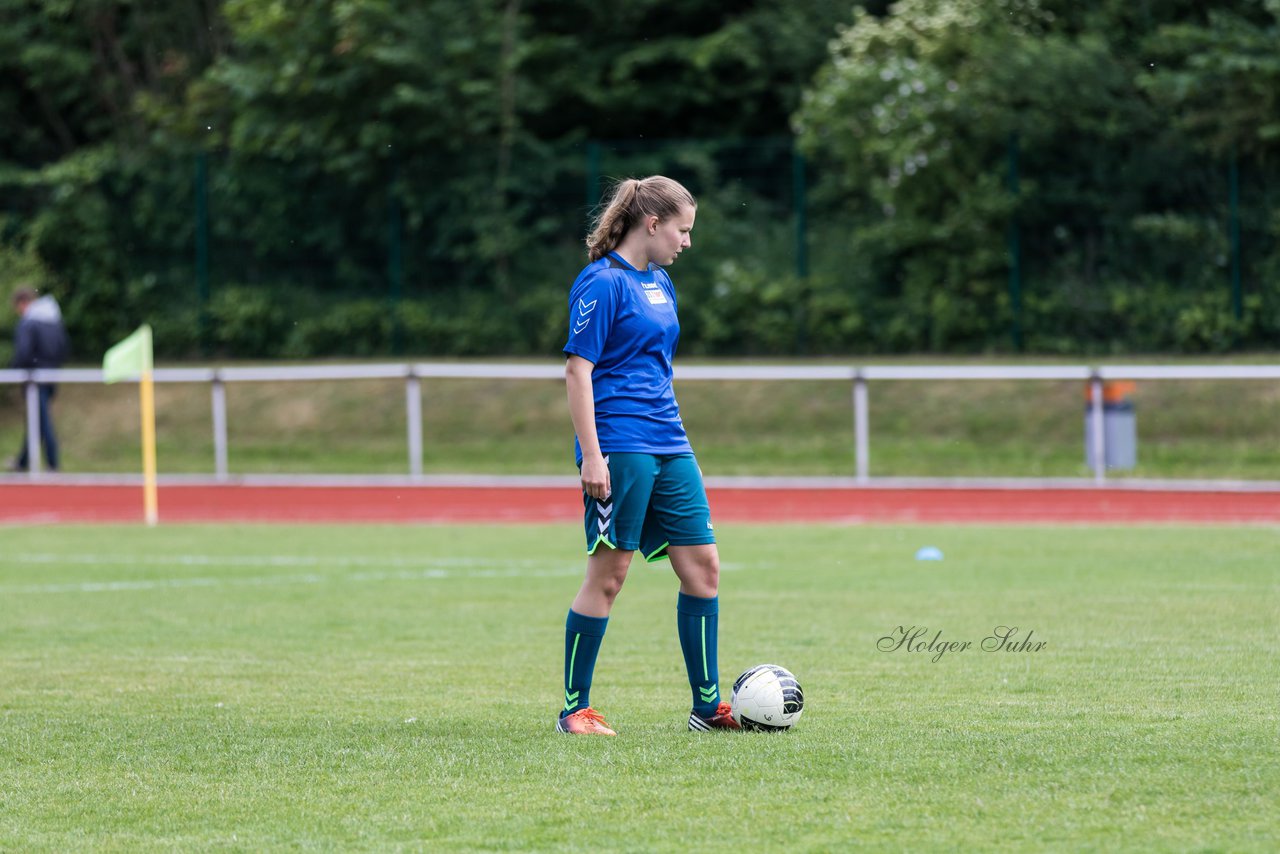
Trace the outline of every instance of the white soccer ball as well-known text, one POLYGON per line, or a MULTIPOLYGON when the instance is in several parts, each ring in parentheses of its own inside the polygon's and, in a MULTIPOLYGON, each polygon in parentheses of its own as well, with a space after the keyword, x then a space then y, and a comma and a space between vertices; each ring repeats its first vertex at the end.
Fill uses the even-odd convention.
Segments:
POLYGON ((802 714, 804 701, 803 692, 795 676, 785 668, 769 664, 761 664, 747 670, 738 677, 733 686, 731 700, 732 716, 745 730, 766 731, 779 731, 788 729, 796 723, 802 714))

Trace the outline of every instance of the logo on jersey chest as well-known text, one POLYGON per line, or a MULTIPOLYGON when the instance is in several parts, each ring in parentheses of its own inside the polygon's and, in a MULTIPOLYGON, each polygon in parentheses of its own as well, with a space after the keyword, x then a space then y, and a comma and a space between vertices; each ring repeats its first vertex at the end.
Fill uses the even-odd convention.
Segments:
POLYGON ((642 282, 641 284, 644 292, 650 304, 655 305, 665 304, 668 302, 664 292, 656 282, 642 282))

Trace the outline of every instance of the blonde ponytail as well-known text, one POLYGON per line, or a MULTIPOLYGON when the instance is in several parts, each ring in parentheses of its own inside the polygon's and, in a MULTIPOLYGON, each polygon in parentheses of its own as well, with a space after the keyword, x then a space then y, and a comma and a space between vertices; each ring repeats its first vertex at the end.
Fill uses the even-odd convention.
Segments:
POLYGON ((676 216, 686 207, 696 208, 696 201, 690 192, 678 182, 664 176, 650 176, 643 179, 625 179, 615 186, 586 241, 590 261, 599 260, 617 247, 632 228, 640 224, 647 216, 657 216, 661 221, 676 216))

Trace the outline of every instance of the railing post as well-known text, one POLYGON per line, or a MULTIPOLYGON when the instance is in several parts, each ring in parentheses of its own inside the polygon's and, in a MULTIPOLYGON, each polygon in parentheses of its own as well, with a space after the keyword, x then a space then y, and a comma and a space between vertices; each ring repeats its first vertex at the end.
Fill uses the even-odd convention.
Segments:
POLYGON ((25 387, 26 419, 28 470, 30 477, 34 478, 40 476, 42 463, 41 454, 41 447, 42 439, 40 430, 39 391, 37 384, 30 378, 25 387))
POLYGON ((1010 134, 1007 145, 1008 153, 1008 187, 1014 207, 1007 230, 1007 253, 1009 257, 1009 282, 1008 289, 1011 312, 1011 338, 1014 351, 1019 353, 1023 347, 1022 322, 1022 255, 1020 245, 1020 231, 1017 207, 1019 203, 1019 159, 1020 147, 1017 132, 1010 134))
POLYGON ((1239 170, 1237 154, 1233 146, 1230 156, 1229 169, 1229 231, 1231 290, 1231 300, 1234 319, 1238 322, 1242 320, 1242 295, 1241 248, 1239 202, 1239 170))
POLYGON ((215 478, 219 481, 225 481, 229 479, 228 456, 227 425, 226 394, 225 383, 215 369, 211 385, 214 447, 215 457, 215 478))
POLYGON ((1095 372, 1090 379, 1090 399, 1091 447, 1095 484, 1102 485, 1106 478, 1106 449, 1104 407, 1104 384, 1102 378, 1095 372))
POLYGON ((421 381, 411 369, 406 379, 406 405, 408 438, 409 472, 412 477, 417 478, 423 474, 423 436, 421 390, 421 381))
POLYGON ((402 304, 404 284, 403 243, 403 213, 399 193, 399 152, 393 149, 390 166, 390 177, 387 190, 388 194, 387 228, 388 232, 388 275, 392 320, 392 352, 398 356, 403 350, 403 308, 402 304))
POLYGON ((869 480, 869 433, 868 410, 868 392, 866 379, 860 370, 855 375, 853 393, 856 474, 857 482, 866 484, 869 480))
POLYGON ((195 273, 197 287, 199 348, 203 354, 209 351, 210 326, 209 308, 210 292, 209 255, 208 154, 204 150, 196 154, 194 183, 195 205, 195 273))

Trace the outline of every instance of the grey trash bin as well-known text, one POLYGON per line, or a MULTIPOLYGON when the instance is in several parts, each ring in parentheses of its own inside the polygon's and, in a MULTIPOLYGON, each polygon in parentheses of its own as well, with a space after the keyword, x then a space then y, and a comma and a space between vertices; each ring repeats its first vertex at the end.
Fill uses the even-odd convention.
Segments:
MULTIPOLYGON (((1136 417, 1133 399, 1136 384, 1132 382, 1113 382, 1103 382, 1103 435, 1105 442, 1104 460, 1106 469, 1133 469, 1136 465, 1136 417)), ((1086 401, 1084 421, 1084 438, 1086 465, 1091 470, 1095 470, 1091 386, 1086 384, 1086 401)))

